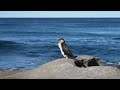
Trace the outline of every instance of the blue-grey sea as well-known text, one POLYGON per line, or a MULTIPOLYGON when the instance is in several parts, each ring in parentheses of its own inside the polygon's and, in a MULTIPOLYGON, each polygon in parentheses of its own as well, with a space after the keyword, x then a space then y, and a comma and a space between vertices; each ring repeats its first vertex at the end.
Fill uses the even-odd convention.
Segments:
POLYGON ((0 18, 0 71, 2 71, 12 69, 32 69, 37 67, 43 64, 59 58, 63 57, 59 49, 57 44, 59 38, 64 38, 66 42, 66 43, 70 48, 71 50, 74 55, 81 55, 85 54, 86 55, 91 55, 99 57, 104 60, 107 61, 112 62, 116 62, 116 63, 120 62, 120 18, 0 18))

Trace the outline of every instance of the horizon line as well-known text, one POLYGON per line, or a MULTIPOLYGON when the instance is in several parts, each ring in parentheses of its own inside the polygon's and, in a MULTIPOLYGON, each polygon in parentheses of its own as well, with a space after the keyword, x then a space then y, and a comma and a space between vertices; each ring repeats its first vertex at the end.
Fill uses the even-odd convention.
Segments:
POLYGON ((120 18, 120 17, 0 17, 1 18, 120 18))

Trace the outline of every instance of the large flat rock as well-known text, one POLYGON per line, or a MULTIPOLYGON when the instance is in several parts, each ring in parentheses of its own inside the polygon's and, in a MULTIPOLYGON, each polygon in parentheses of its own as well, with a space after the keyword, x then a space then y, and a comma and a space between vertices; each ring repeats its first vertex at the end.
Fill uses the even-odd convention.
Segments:
MULTIPOLYGON (((3 79, 120 79, 120 70, 118 68, 111 66, 106 66, 102 65, 100 66, 96 66, 86 67, 88 68, 80 67, 82 68, 75 66, 75 65, 72 59, 60 58, 62 59, 58 59, 47 63, 37 68, 36 69, 23 71, 17 72, 16 73, 12 71, 10 72, 6 72, 0 73, 0 78, 3 79)), ((78 57, 77 58, 77 59, 81 59, 81 56, 80 56, 78 57)), ((86 56, 86 58, 89 58, 89 56, 86 56)))

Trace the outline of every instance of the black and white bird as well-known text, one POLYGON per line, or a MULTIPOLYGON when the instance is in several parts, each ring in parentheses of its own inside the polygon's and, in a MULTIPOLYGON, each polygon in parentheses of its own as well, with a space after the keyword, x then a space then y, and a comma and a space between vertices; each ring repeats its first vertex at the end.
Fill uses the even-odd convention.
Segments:
POLYGON ((66 44, 64 39, 62 38, 61 37, 58 41, 58 45, 62 54, 65 58, 75 58, 77 56, 74 56, 71 52, 71 51, 67 45, 66 44))

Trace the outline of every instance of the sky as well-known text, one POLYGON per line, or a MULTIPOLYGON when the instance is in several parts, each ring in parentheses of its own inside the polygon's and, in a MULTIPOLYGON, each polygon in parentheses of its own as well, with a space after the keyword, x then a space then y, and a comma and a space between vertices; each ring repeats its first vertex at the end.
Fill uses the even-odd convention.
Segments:
POLYGON ((120 11, 0 11, 0 18, 120 18, 120 11))

